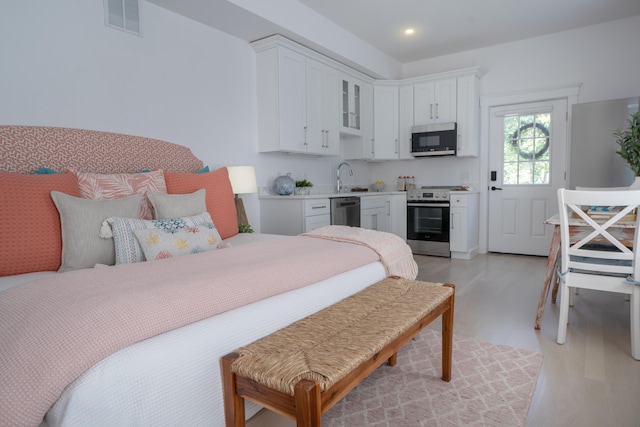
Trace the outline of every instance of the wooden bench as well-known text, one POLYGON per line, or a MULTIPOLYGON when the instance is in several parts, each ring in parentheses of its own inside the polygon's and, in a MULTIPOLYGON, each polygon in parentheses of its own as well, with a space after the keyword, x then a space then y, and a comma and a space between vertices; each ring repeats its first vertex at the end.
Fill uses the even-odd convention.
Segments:
POLYGON ((381 281, 335 304, 223 357, 221 363, 226 423, 227 427, 245 426, 244 398, 297 421, 297 426, 320 426, 322 415, 386 360, 390 366, 396 365, 397 351, 431 322, 442 315, 442 380, 449 381, 451 377, 454 300, 454 285, 444 285, 392 277, 381 281))

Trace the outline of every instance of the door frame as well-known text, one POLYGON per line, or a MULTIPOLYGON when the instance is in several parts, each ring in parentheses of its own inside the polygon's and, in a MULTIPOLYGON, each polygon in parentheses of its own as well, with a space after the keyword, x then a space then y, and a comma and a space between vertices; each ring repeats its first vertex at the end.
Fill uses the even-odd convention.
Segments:
POLYGON ((568 86, 522 92, 507 95, 481 96, 480 101, 480 178, 479 186, 480 196, 479 219, 479 253, 488 253, 488 240, 489 222, 488 217, 489 207, 488 203, 489 193, 489 153, 490 131, 490 117, 489 112, 490 108, 515 104, 546 101, 554 99, 567 99, 567 140, 565 156, 565 169, 568 177, 570 172, 571 129, 572 117, 572 106, 577 103, 581 83, 568 86))

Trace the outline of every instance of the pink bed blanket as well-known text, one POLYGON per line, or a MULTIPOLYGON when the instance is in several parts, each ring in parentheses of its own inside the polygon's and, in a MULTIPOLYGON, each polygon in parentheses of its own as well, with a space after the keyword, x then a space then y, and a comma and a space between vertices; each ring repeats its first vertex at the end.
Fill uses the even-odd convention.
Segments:
POLYGON ((401 238, 394 234, 356 227, 340 226, 333 225, 319 228, 308 233, 303 234, 303 236, 316 237, 342 242, 352 243, 366 246, 374 250, 379 256, 385 267, 388 276, 398 276, 413 280, 417 277, 418 271, 418 267, 412 255, 411 249, 401 238))
POLYGON ((137 342, 237 307, 316 282, 378 260, 377 254, 368 247, 299 236, 253 243, 216 251, 168 259, 113 267, 72 271, 21 285, 0 293, 0 426, 38 425, 65 388, 93 365, 115 351, 137 342))

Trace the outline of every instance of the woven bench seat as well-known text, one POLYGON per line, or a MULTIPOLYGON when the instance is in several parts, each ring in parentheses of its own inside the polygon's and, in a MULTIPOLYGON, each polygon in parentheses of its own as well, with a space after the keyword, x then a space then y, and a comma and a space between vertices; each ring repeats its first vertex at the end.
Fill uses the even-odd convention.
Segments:
POLYGON ((443 360, 442 380, 449 381, 451 373, 454 285, 444 285, 392 277, 383 280, 335 304, 296 322, 222 358, 226 426, 245 426, 244 402, 245 398, 296 420, 298 426, 319 426, 321 416, 381 364, 388 361, 391 366, 395 365, 397 351, 432 321, 442 314, 443 360))

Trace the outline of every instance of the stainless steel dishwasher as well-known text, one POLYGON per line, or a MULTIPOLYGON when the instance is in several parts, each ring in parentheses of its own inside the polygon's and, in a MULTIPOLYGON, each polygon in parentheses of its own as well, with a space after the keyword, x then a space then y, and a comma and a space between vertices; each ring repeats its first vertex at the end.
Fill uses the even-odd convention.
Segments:
POLYGON ((331 213, 331 225, 343 225, 356 227, 360 227, 360 198, 355 196, 350 196, 348 197, 337 197, 331 199, 331 205, 330 209, 331 213))

